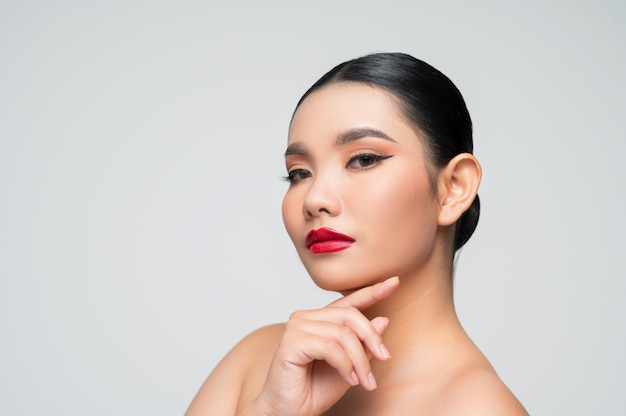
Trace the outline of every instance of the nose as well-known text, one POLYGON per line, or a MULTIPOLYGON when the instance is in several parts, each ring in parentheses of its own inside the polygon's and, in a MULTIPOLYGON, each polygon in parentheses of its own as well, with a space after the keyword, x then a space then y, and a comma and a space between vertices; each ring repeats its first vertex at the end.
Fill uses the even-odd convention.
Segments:
POLYGON ((336 216, 340 214, 343 208, 343 202, 340 197, 339 188, 339 184, 329 178, 325 178, 318 176, 310 180, 310 186, 305 195, 303 203, 303 213, 306 218, 311 219, 321 216, 336 216))

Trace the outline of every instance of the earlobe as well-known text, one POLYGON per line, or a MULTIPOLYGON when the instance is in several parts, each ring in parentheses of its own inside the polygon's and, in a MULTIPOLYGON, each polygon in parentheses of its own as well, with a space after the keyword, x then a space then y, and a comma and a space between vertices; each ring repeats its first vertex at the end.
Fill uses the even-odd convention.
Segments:
POLYGON ((445 226, 454 224, 459 218, 471 205, 477 194, 482 174, 482 170, 480 165, 476 158, 471 154, 467 153, 461 153, 454 158, 439 172, 438 187, 440 205, 440 209, 438 221, 439 225, 445 226))

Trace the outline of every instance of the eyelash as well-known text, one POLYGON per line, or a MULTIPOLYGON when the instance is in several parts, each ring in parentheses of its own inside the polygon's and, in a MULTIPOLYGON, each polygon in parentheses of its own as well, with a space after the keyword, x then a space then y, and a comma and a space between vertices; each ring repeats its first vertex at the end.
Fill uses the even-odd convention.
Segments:
POLYGON ((355 161, 360 160, 362 161, 366 159, 370 159, 370 163, 365 166, 353 168, 354 169, 361 170, 368 169, 374 166, 380 162, 393 156, 388 154, 387 156, 371 153, 361 153, 351 157, 347 164, 347 167, 355 161))
POLYGON ((283 177, 283 180, 290 183, 295 183, 306 178, 311 176, 309 171, 308 171, 304 169, 295 169, 293 170, 288 172, 288 175, 283 177), (306 176, 298 178, 296 177, 300 175, 306 175, 306 176))
MULTIPOLYGON (((384 160, 392 157, 394 155, 381 155, 370 153, 361 153, 363 154, 358 154, 350 158, 346 165, 346 167, 357 170, 364 170, 369 169, 373 167, 379 163, 384 160), (369 159, 369 163, 366 163, 366 166, 358 167, 349 167, 352 163, 359 160, 362 162, 367 159, 369 159)), ((290 183, 295 183, 299 181, 307 178, 311 176, 311 174, 308 170, 304 169, 295 169, 287 173, 289 174, 282 179, 290 183)))

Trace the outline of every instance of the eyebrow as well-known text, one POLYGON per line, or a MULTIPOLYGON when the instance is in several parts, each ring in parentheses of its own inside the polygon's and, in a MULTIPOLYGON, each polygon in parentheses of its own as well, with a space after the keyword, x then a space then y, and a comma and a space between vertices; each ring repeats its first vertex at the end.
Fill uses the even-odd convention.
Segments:
MULTIPOLYGON (((398 143, 395 140, 380 130, 368 127, 361 127, 357 128, 353 128, 339 134, 335 141, 335 145, 345 145, 365 137, 373 137, 383 139, 394 143, 398 143)), ((291 143, 285 152, 285 157, 291 155, 307 155, 308 153, 306 147, 299 143, 291 143)))
POLYGON ((344 145, 364 137, 373 137, 382 139, 396 143, 396 141, 392 138, 383 132, 379 130, 373 128, 367 127, 362 127, 358 128, 354 128, 340 134, 339 134, 335 142, 338 145, 344 145))

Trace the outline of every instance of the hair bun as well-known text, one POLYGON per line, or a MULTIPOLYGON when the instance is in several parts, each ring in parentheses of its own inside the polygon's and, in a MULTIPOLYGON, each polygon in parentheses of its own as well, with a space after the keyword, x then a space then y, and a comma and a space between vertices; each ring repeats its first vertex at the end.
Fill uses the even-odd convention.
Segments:
POLYGON ((479 197, 477 194, 474 200, 468 210, 463 213, 456 223, 456 228, 454 246, 454 251, 456 251, 462 247, 469 239, 471 237, 477 226, 480 214, 480 202, 479 197))

